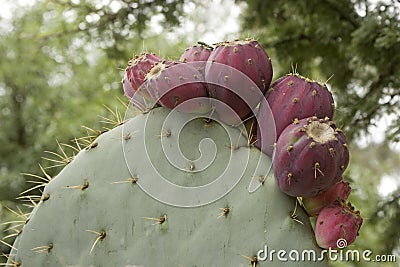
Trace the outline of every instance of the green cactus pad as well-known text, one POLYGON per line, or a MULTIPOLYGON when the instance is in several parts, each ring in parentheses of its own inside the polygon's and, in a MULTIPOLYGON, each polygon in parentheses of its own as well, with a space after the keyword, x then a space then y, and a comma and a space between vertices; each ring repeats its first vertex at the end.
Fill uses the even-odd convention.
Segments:
POLYGON ((174 123, 185 121, 187 115, 176 113, 171 120, 167 119, 169 109, 157 108, 148 113, 137 116, 110 131, 99 136, 92 145, 82 151, 44 188, 42 201, 38 203, 14 244, 15 249, 11 252, 9 263, 15 262, 23 266, 167 266, 183 267, 242 266, 327 266, 326 262, 291 261, 288 254, 292 250, 297 250, 301 256, 302 250, 314 250, 318 258, 320 250, 316 244, 308 217, 300 207, 294 212, 296 199, 283 194, 276 185, 273 177, 262 175, 267 173, 271 160, 255 148, 246 146, 247 140, 238 129, 226 128, 215 122, 207 123, 201 118, 192 120, 179 130, 174 123), (265 245, 270 250, 286 250, 288 261, 279 261, 275 252, 273 262, 269 260, 256 262, 251 260, 265 245), (193 195, 171 195, 177 192, 215 185, 225 187, 225 194, 219 195, 215 192, 193 191, 193 195), (261 186, 251 194, 248 189, 250 182, 256 177, 261 186), (173 152, 182 151, 182 156, 173 152), (213 185, 217 177, 220 181, 213 185), (154 198, 153 192, 160 195, 154 198), (166 179, 162 183, 160 176, 166 179))

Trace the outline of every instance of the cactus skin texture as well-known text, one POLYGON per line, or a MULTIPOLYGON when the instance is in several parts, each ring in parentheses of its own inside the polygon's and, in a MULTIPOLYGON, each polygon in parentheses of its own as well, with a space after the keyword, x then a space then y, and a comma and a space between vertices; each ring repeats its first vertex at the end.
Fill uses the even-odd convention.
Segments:
POLYGON ((358 210, 357 212, 350 203, 346 203, 342 201, 335 201, 334 203, 324 208, 318 216, 317 218, 315 232, 317 244, 321 247, 326 249, 331 248, 337 248, 341 246, 342 248, 353 243, 357 236, 363 221, 358 210), (340 239, 345 239, 346 243, 342 245, 338 244, 340 239))
POLYGON ((306 198, 313 197, 332 186, 341 180, 343 171, 347 168, 349 161, 349 152, 346 142, 346 138, 342 131, 336 127, 334 123, 328 119, 320 119, 313 117, 297 121, 286 127, 279 137, 276 146, 273 158, 274 172, 278 185, 282 191, 292 196, 302 197, 306 198))
MULTIPOLYGON (((164 133, 163 123, 169 112, 167 108, 159 107, 128 120, 125 124, 99 136, 92 145, 78 153, 73 161, 69 164, 44 188, 42 201, 38 203, 14 244, 15 249, 11 253, 11 259, 23 266, 35 267, 50 266, 163 266, 167 267, 186 266, 211 267, 232 266, 320 266, 328 266, 326 261, 311 262, 295 261, 280 262, 275 257, 273 262, 267 261, 252 262, 243 256, 252 257, 267 244, 269 249, 280 249, 315 250, 318 256, 320 252, 307 216, 301 208, 297 207, 296 217, 302 224, 292 218, 296 199, 283 194, 276 185, 273 177, 267 177, 260 188, 252 194, 246 190, 260 156, 265 161, 271 160, 255 148, 243 147, 233 150, 225 145, 230 143, 226 132, 219 124, 212 122, 206 125, 203 119, 195 119, 185 126, 180 133, 182 151, 188 159, 199 157, 198 141, 206 137, 213 139, 219 152, 212 166, 206 170, 197 172, 184 172, 169 164, 162 150, 160 134, 164 133), (151 168, 142 149, 148 145, 151 160, 160 173, 164 173, 171 182, 188 186, 207 183, 209 178, 224 171, 229 154, 244 155, 249 152, 249 162, 242 178, 232 191, 216 201, 196 208, 183 208, 164 204, 147 195, 132 178, 151 179, 147 171, 151 168), (43 246, 51 247, 39 253, 32 249, 43 246), (130 173, 126 163, 127 158, 132 166, 130 173)), ((171 138, 176 134, 176 129, 170 128, 171 138)), ((243 137, 238 143, 246 144, 247 140, 243 137)), ((237 129, 228 128, 232 131, 241 136, 237 129)), ((178 113, 179 117, 189 114, 178 113)))
POLYGON ((212 47, 204 43, 200 42, 197 42, 199 43, 188 48, 187 48, 181 56, 179 60, 179 61, 184 62, 192 62, 196 68, 203 76, 204 78, 205 73, 205 69, 206 63, 213 49, 212 47))
POLYGON ((186 49, 183 53, 179 59, 179 61, 186 62, 191 62, 196 64, 198 72, 199 70, 204 77, 205 66, 206 68, 206 63, 213 49, 212 47, 204 43, 200 42, 197 43, 197 44, 187 48, 186 49))
POLYGON ((323 208, 331 204, 337 200, 342 201, 346 201, 349 196, 351 192, 351 188, 349 182, 341 181, 314 197, 308 198, 303 198, 302 201, 304 207, 310 217, 315 217, 320 213, 323 208))
POLYGON ((165 107, 172 109, 177 108, 180 112, 189 113, 197 113, 204 114, 210 110, 210 102, 205 98, 208 98, 208 93, 204 81, 203 75, 190 63, 184 63, 177 61, 164 61, 156 64, 154 66, 148 73, 145 78, 146 82, 142 85, 150 95, 153 100, 165 107), (188 100, 192 100, 179 107, 176 107, 188 100))
MULTIPOLYGON (((215 48, 210 55, 206 66, 205 79, 208 84, 209 96, 223 102, 232 108, 242 120, 253 114, 252 113, 261 100, 258 93, 264 94, 266 89, 270 84, 272 78, 273 72, 271 61, 261 44, 256 41, 251 39, 237 41, 228 41, 216 44, 215 48), (221 64, 229 66, 242 73, 242 75, 237 75, 233 73, 227 68, 221 68, 221 64), (214 84, 218 80, 218 85, 214 84), (243 95, 245 98, 238 96, 243 95)), ((232 125, 240 122, 222 108, 216 105, 216 111, 219 115, 220 119, 227 124, 232 125)))
POLYGON ((212 47, 200 42, 196 45, 194 45, 186 49, 182 55, 181 56, 179 60, 183 62, 184 62, 207 61, 213 49, 212 47))
MULTIPOLYGON (((266 92, 265 97, 270 107, 274 117, 276 126, 276 135, 279 139, 279 136, 284 129, 294 121, 309 117, 315 116, 319 118, 323 118, 327 117, 333 120, 334 110, 334 101, 332 95, 325 84, 319 82, 313 81, 298 74, 288 74, 277 79, 266 92)), ((269 133, 274 130, 267 127, 266 128, 258 130, 258 140, 272 145, 275 141, 267 139, 273 135, 269 133), (261 130, 266 137, 266 141, 261 139, 261 130)), ((267 150, 262 151, 271 157, 273 149, 270 146, 266 146, 267 150)), ((260 148, 260 143, 255 145, 260 148)), ((259 119, 262 120, 262 112, 259 119)), ((266 126, 271 125, 266 122, 266 126)))
POLYGON ((151 98, 147 91, 143 90, 140 86, 145 82, 145 78, 147 74, 153 67, 156 63, 164 60, 159 56, 153 53, 144 52, 138 55, 137 55, 132 59, 128 62, 128 66, 126 67, 123 79, 123 87, 125 95, 129 98, 132 98, 137 91, 140 95, 148 100, 151 100, 151 98))

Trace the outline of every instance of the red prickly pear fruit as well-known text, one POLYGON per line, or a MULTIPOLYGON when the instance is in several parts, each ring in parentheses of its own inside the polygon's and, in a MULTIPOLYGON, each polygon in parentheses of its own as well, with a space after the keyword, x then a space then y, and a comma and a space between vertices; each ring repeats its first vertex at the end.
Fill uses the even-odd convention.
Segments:
POLYGON ((343 201, 335 201, 334 203, 322 209, 316 220, 315 235, 317 244, 322 248, 326 249, 331 248, 343 248, 349 245, 355 241, 363 221, 359 211, 356 211, 352 205, 343 201))
POLYGON ((207 61, 213 49, 212 47, 202 42, 197 42, 199 43, 188 48, 187 48, 181 56, 179 60, 183 62, 184 62, 207 61))
POLYGON ((193 64, 200 73, 202 73, 202 74, 204 78, 206 63, 213 49, 212 47, 202 42, 197 42, 199 43, 188 48, 187 48, 181 56, 179 60, 179 61, 186 62, 192 62, 193 64))
POLYGON ((273 167, 276 180, 279 187, 283 192, 291 196, 309 198, 315 196, 339 182, 345 169, 347 168, 349 161, 349 153, 346 141, 346 137, 340 129, 336 127, 334 123, 327 118, 318 120, 317 116, 296 121, 284 129, 278 139, 273 156, 273 167))
MULTIPOLYGON (((294 121, 313 116, 320 118, 328 117, 332 120, 334 113, 334 101, 331 93, 325 84, 319 82, 313 81, 298 74, 288 74, 277 79, 266 92, 265 97, 273 114, 275 120, 276 134, 277 139, 285 127, 294 121)), ((271 145, 276 141, 271 138, 273 129, 267 124, 263 124, 268 127, 259 129, 257 147, 261 148, 261 142, 265 142, 264 148, 263 152, 271 157, 273 149, 271 145), (261 132, 263 132, 264 138, 261 138, 261 132)), ((259 120, 264 119, 260 113, 259 120)))
POLYGON ((155 54, 151 53, 144 52, 138 55, 137 55, 132 59, 128 62, 128 65, 125 70, 123 81, 123 86, 124 92, 127 97, 131 99, 137 91, 142 97, 148 100, 152 100, 148 92, 144 90, 141 86, 144 82, 145 78, 149 71, 153 68, 155 64, 163 60, 162 58, 155 54))
POLYGON ((310 217, 315 217, 320 213, 323 208, 331 204, 337 200, 342 201, 346 201, 351 192, 351 188, 348 182, 341 181, 314 197, 308 198, 303 198, 302 202, 305 209, 310 217))
POLYGON ((261 44, 254 40, 247 39, 243 40, 228 41, 216 44, 215 49, 211 52, 206 65, 205 78, 210 97, 218 100, 221 104, 214 107, 219 118, 224 122, 228 124, 234 125, 239 123, 253 113, 255 108, 260 102, 267 87, 269 87, 273 73, 271 61, 261 44), (237 115, 232 114, 232 112, 227 112, 228 109, 223 107, 223 103, 230 107, 237 115))
POLYGON ((210 110, 210 105, 207 91, 204 85, 204 78, 196 68, 189 63, 184 63, 177 61, 164 61, 156 64, 148 73, 145 78, 146 82, 143 85, 149 93, 153 100, 163 106, 171 109, 175 109, 181 112, 188 113, 195 113, 204 114, 210 110))

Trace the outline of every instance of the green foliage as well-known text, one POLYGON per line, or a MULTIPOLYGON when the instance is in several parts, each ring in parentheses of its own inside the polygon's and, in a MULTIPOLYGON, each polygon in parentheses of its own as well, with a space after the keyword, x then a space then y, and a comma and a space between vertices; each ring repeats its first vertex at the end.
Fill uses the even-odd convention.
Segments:
MULTIPOLYGON (((91 1, 77 5, 64 1, 40 1, 30 10, 19 9, 8 31, 0 33, 2 37, 0 43, 0 119, 2 123, 2 130, 0 134, 1 149, 0 164, 0 181, 5 183, 5 179, 15 181, 13 186, 2 187, 7 194, 0 194, 0 200, 15 198, 20 189, 23 180, 18 173, 23 172, 39 173, 36 161, 42 157, 49 157, 42 151, 54 151, 58 149, 56 138, 62 143, 68 143, 76 136, 82 135, 81 125, 86 125, 92 128, 101 128, 93 122, 96 116, 108 116, 103 104, 113 108, 120 105, 118 98, 124 99, 121 88, 122 71, 130 57, 142 50, 144 45, 149 49, 160 51, 164 57, 177 56, 169 44, 159 49, 164 41, 161 37, 153 36, 143 44, 141 39, 123 41, 115 39, 112 43, 108 43, 106 26, 116 31, 122 28, 109 25, 105 19, 114 18, 117 25, 126 23, 123 9, 113 17, 110 15, 113 11, 91 1), (87 10, 100 12, 104 17, 97 23, 89 24, 87 16, 95 16, 87 10), (116 55, 109 53, 118 47, 122 50, 116 55), (81 21, 85 21, 90 27, 80 27, 81 21), (93 33, 91 29, 98 31, 93 33)), ((132 8, 145 16, 139 20, 147 19, 160 7, 160 3, 146 1, 137 8, 132 8)), ((165 16, 171 17, 172 8, 178 8, 174 3, 169 12, 164 8, 165 16)), ((131 23, 133 30, 139 30, 140 25, 131 23)), ((49 164, 43 163, 45 168, 49 164)))
POLYGON ((80 1, 54 0, 42 0, 43 6, 42 12, 47 21, 44 22, 45 28, 42 34, 42 38, 63 38, 70 39, 78 34, 84 34, 84 42, 90 40, 95 42, 107 55, 111 59, 121 59, 126 61, 127 46, 127 42, 131 41, 135 45, 137 45, 137 41, 147 37, 148 31, 149 23, 156 15, 160 24, 167 28, 177 25, 181 16, 184 1, 169 1, 167 2, 158 0, 142 1, 128 1, 124 0, 108 1, 92 1, 86 0, 80 1))
POLYGON ((4 93, 0 98, 1 112, 1 119, 4 123, 2 128, 1 137, 2 144, 1 163, 2 174, 6 177, 15 172, 31 172, 39 169, 36 162, 33 158, 39 159, 45 150, 56 150, 55 137, 63 142, 67 142, 82 131, 76 127, 71 129, 71 123, 79 125, 93 121, 93 114, 105 114, 101 111, 104 98, 116 99, 119 93, 113 89, 118 89, 118 83, 111 80, 119 81, 119 70, 100 64, 94 64, 83 58, 78 58, 78 54, 71 56, 71 50, 75 53, 84 54, 84 45, 78 46, 66 42, 42 39, 32 34, 38 32, 42 22, 40 18, 31 21, 32 17, 40 17, 42 10, 35 9, 30 12, 30 17, 22 17, 13 23, 11 32, 4 34, 0 44, 0 59, 2 63, 0 67, 1 87, 4 93), (92 71, 94 69, 103 75, 99 75, 92 71), (66 48, 61 48, 64 44, 66 48))

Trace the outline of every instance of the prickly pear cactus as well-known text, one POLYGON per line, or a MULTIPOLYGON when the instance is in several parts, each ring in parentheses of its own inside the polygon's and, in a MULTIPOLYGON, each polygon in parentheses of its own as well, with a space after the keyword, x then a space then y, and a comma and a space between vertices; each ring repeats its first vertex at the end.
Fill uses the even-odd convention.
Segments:
POLYGON ((248 141, 241 131, 213 121, 208 122, 201 118, 192 119, 190 114, 174 113, 172 117, 169 110, 159 106, 147 113, 136 116, 110 131, 102 134, 90 145, 78 153, 74 159, 44 188, 41 201, 37 204, 13 246, 9 261, 9 265, 24 266, 197 266, 327 266, 327 262, 292 261, 286 253, 287 261, 279 261, 273 253, 273 260, 262 261, 257 259, 260 250, 268 248, 267 254, 272 250, 298 251, 300 255, 303 250, 314 250, 318 255, 319 251, 308 217, 302 209, 296 205, 296 199, 282 193, 269 173, 271 159, 255 148, 247 145, 248 141))

